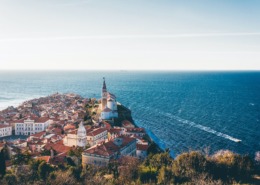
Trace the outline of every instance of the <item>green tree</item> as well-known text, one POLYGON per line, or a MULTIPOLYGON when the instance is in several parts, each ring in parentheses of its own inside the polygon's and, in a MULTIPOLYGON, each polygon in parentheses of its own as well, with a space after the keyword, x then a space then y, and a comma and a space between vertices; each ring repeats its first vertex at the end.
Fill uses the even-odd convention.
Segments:
POLYGON ((70 166, 69 171, 74 178, 79 181, 80 179, 81 169, 76 167, 71 167, 70 166))
POLYGON ((191 151, 193 152, 188 153, 184 153, 178 156, 174 162, 173 165, 172 169, 174 174, 179 177, 184 178, 190 178, 204 172, 206 172, 208 162, 207 164, 207 162, 206 158, 199 152, 191 151))
POLYGON ((49 165, 44 161, 42 161, 38 168, 38 173, 39 177, 43 180, 46 180, 48 174, 52 171, 52 167, 49 165))
POLYGON ((12 164, 15 165, 28 164, 28 162, 29 162, 31 158, 31 154, 27 151, 23 153, 20 153, 20 152, 13 156, 11 160, 12 160, 12 164))
POLYGON ((248 156, 242 156, 234 153, 230 151, 221 151, 213 156, 211 160, 211 169, 209 170, 213 176, 214 177, 218 179, 221 179, 225 181, 232 182, 230 181, 235 180, 238 182, 242 181, 246 181, 250 179, 254 170, 254 165, 252 159, 248 156))
POLYGON ((174 176, 171 169, 168 167, 162 166, 158 172, 157 180, 158 184, 173 184, 174 182, 174 176))
POLYGON ((119 166, 119 164, 117 160, 110 160, 108 166, 108 168, 109 172, 113 174, 114 178, 118 178, 119 174, 118 168, 119 166))
POLYGON ((162 166, 168 166, 172 164, 173 160, 174 159, 171 159, 169 152, 165 152, 163 153, 152 155, 150 159, 149 160, 150 165, 149 163, 149 165, 157 169, 158 171, 161 167, 162 166))
POLYGON ((17 184, 17 177, 15 175, 11 174, 7 174, 4 176, 3 183, 3 184, 12 185, 17 184))
POLYGON ((67 157, 66 160, 67 160, 67 164, 70 166, 76 166, 76 165, 72 159, 71 157, 67 157))
POLYGON ((160 150, 156 144, 157 143, 152 142, 149 147, 148 150, 148 154, 155 154, 160 153, 160 150))
POLYGON ((158 172, 156 168, 152 168, 142 165, 140 167, 139 165, 139 170, 138 172, 140 180, 143 183, 147 183, 156 182, 157 176, 157 174, 158 172))
POLYGON ((4 152, 5 151, 1 150, 0 155, 0 177, 3 177, 6 173, 6 168, 5 159, 4 152))
POLYGON ((29 164, 31 171, 31 179, 34 180, 38 179, 39 178, 38 174, 38 170, 39 166, 40 165, 42 161, 38 160, 30 160, 29 164))

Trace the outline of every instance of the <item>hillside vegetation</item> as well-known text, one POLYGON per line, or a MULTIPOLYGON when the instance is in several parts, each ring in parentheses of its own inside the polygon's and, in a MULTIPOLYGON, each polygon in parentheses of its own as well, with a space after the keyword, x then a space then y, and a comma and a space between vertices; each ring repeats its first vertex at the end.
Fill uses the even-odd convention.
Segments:
MULTIPOLYGON (((259 176, 259 163, 248 156, 243 156, 227 151, 220 151, 213 155, 209 156, 200 152, 193 151, 179 155, 175 160, 171 158, 168 151, 156 154, 150 154, 148 158, 144 161, 139 161, 138 159, 130 157, 124 157, 117 161, 111 161, 109 165, 105 167, 86 166, 83 170, 81 166, 77 166, 69 156, 66 165, 52 166, 43 161, 35 161, 27 156, 31 154, 18 154, 24 156, 16 156, 13 160, 15 167, 8 171, 3 172, 3 168, 1 168, 0 176, 2 176, 0 182, 1 185, 27 185, 31 184, 44 185, 55 185, 86 184, 105 184, 110 185, 114 184, 118 185, 125 184, 179 184, 188 185, 203 184, 207 185, 236 184, 260 184, 260 183, 257 179, 259 176), (26 159, 19 162, 14 161, 22 157, 26 159)), ((76 156, 80 158, 80 155, 76 156)), ((3 154, 1 156, 3 159, 3 154)))

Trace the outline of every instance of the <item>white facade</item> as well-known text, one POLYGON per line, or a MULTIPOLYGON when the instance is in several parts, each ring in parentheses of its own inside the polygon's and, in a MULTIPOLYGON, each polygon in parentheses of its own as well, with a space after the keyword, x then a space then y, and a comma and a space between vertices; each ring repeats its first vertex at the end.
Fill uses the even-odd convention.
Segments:
POLYGON ((71 146, 69 147, 75 146, 84 147, 82 148, 86 147, 87 143, 87 133, 85 128, 82 122, 81 122, 79 126, 78 130, 75 130, 69 133, 65 136, 63 140, 63 144, 66 146, 71 146))
POLYGON ((148 152, 147 152, 149 147, 148 143, 146 144, 136 144, 136 156, 140 159, 145 159, 147 156, 148 152))
POLYGON ((45 131, 49 125, 50 124, 50 120, 47 118, 41 119, 43 118, 35 119, 31 119, 29 118, 25 120, 24 121, 19 123, 15 123, 15 135, 29 135, 37 133, 43 131, 45 131))
POLYGON ((90 146, 93 146, 105 141, 108 139, 108 133, 106 129, 104 128, 99 128, 95 129, 91 131, 87 134, 87 141, 90 146))
POLYGON ((84 127, 82 122, 81 122, 78 129, 77 134, 77 146, 81 147, 85 147, 87 143, 86 139, 86 135, 87 136, 85 127, 84 127))
POLYGON ((111 108, 110 110, 107 106, 101 113, 101 119, 103 120, 107 120, 111 119, 112 115, 112 113, 111 108))
POLYGON ((12 127, 8 125, 0 125, 0 138, 8 136, 11 136, 12 134, 12 127))
POLYGON ((109 120, 113 118, 118 118, 117 106, 116 97, 116 96, 111 93, 107 92, 105 80, 104 78, 101 97, 101 106, 100 104, 101 110, 101 116, 100 116, 102 120, 109 120))

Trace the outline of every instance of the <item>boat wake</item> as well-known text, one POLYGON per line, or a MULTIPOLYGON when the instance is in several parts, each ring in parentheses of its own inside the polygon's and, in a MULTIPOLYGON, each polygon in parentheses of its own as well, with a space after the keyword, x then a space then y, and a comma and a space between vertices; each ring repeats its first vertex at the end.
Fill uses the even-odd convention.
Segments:
POLYGON ((175 116, 169 113, 164 114, 168 117, 184 124, 186 124, 199 129, 204 131, 215 135, 232 141, 235 142, 240 142, 243 140, 238 139, 223 133, 217 131, 209 127, 204 126, 193 122, 188 120, 183 119, 177 116, 175 116))

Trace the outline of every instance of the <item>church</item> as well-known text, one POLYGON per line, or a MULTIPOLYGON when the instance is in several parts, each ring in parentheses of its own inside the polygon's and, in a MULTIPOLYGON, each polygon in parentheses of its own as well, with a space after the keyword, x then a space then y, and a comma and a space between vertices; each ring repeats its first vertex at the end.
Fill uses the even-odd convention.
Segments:
POLYGON ((115 95, 107 91, 106 82, 105 83, 105 78, 103 78, 103 84, 101 96, 101 101, 100 105, 101 113, 100 118, 103 120, 112 120, 114 118, 118 118, 117 104, 116 97, 115 95))
POLYGON ((76 146, 85 148, 85 147, 87 144, 87 133, 85 128, 83 124, 83 122, 82 121, 79 125, 79 128, 67 134, 63 139, 63 144, 66 146, 76 146))

